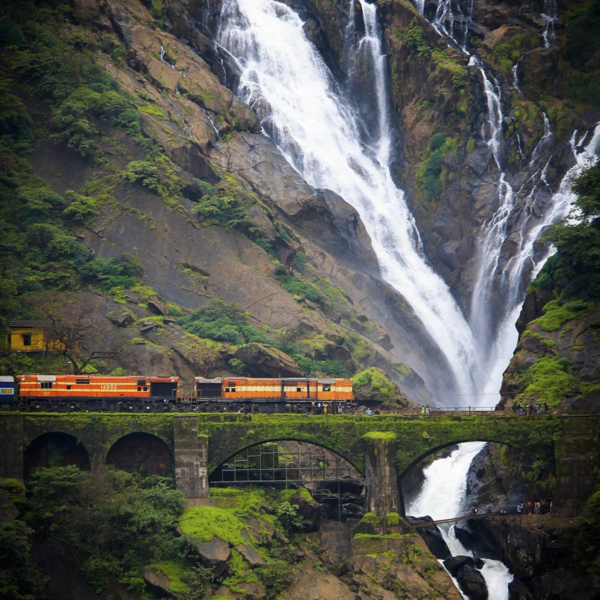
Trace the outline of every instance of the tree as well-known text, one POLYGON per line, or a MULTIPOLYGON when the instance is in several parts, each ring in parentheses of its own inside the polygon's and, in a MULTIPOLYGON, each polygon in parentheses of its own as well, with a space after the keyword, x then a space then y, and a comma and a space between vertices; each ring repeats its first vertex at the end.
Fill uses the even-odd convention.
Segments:
POLYGON ((79 374, 94 360, 116 359, 125 349, 125 342, 112 339, 112 327, 95 311, 90 303, 83 294, 46 291, 35 295, 30 301, 36 312, 43 321, 42 327, 47 341, 51 349, 64 355, 71 363, 75 374, 79 374))
POLYGON ((578 196, 568 217, 550 227, 546 238, 554 244, 558 251, 556 257, 548 263, 540 275, 540 279, 550 277, 554 283, 561 281, 563 288, 562 297, 580 297, 587 300, 600 297, 600 162, 583 172, 574 182, 573 189, 578 196))

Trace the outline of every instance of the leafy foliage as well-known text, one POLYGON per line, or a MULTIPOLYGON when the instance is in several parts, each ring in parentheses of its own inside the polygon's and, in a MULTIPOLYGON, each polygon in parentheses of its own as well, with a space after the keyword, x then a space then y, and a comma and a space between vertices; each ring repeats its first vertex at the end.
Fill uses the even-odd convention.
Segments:
POLYGON ((548 331, 556 329, 565 320, 581 315, 592 306, 591 302, 600 300, 600 161, 585 171, 574 181, 573 188, 578 197, 568 218, 550 227, 547 237, 557 248, 557 253, 547 261, 537 278, 531 285, 531 289, 556 290, 560 295, 560 302, 554 302, 545 307, 546 314, 538 321, 542 327, 548 331))
POLYGON ((13 600, 34 600, 39 597, 43 587, 43 582, 41 576, 31 558, 30 551, 29 536, 32 532, 22 521, 8 520, 0 524, 0 597, 13 600))
POLYGON ((62 468, 40 469, 32 475, 29 488, 30 493, 25 518, 38 536, 48 537, 64 556, 76 556, 87 579, 98 593, 114 581, 122 581, 138 591, 143 591, 142 568, 150 563, 179 556, 183 550, 175 535, 175 529, 185 501, 183 495, 172 488, 172 482, 163 478, 150 478, 145 481, 125 472, 108 470, 101 473, 85 473, 71 466, 62 468))
POLYGON ((289 564, 283 560, 278 559, 269 561, 266 565, 257 570, 258 575, 265 587, 269 596, 275 596, 289 585, 292 575, 289 564))
POLYGON ((238 345, 254 342, 268 344, 274 344, 267 334, 251 326, 248 321, 248 315, 236 306, 222 300, 214 299, 206 306, 198 309, 186 316, 179 319, 178 324, 199 337, 228 342, 238 345))

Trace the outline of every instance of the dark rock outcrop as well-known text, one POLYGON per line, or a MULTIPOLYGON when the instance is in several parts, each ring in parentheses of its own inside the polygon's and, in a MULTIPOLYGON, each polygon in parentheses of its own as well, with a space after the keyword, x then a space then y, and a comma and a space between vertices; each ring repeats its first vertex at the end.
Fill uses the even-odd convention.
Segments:
MULTIPOLYGON (((441 533, 436 525, 418 527, 417 531, 421 536, 434 556, 439 559, 446 560, 450 559, 452 555, 441 533)), ((414 525, 425 523, 434 521, 431 517, 426 516, 424 517, 407 517, 407 520, 414 525)))
POLYGON ((218 576, 225 571, 229 559, 231 555, 229 544, 216 537, 207 542, 199 542, 196 547, 200 561, 204 566, 213 570, 214 574, 218 576))
POLYGON ((470 557, 460 556, 456 556, 444 561, 444 565, 457 580, 462 591, 472 600, 488 600, 488 592, 486 582, 479 570, 483 565, 482 561, 470 557))
POLYGON ((252 343, 241 347, 234 352, 234 357, 244 363, 248 374, 255 377, 303 377, 303 372, 293 359, 283 352, 275 348, 269 347, 256 343, 252 343))

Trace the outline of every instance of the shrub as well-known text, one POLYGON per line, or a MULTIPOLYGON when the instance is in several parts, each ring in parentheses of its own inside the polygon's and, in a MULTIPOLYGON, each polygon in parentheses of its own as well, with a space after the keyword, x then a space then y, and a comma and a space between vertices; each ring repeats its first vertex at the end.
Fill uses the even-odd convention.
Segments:
POLYGON ((63 215, 74 222, 82 225, 87 223, 97 216, 99 213, 99 209, 97 201, 93 198, 78 194, 70 190, 67 190, 64 195, 66 200, 71 204, 63 211, 63 215))
POLYGON ((289 564, 283 560, 271 560, 264 566, 258 569, 257 570, 258 575, 268 592, 269 596, 275 596, 286 588, 289 584, 291 580, 291 570, 289 564))

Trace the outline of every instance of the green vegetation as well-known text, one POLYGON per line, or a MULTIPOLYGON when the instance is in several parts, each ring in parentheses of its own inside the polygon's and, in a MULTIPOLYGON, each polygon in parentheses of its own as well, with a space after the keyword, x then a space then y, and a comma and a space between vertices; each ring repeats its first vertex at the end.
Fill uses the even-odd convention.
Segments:
POLYGON ((25 507, 24 519, 38 537, 48 540, 67 561, 76 556, 76 563, 81 569, 90 585, 98 592, 107 588, 112 582, 121 581, 133 591, 141 592, 145 589, 141 571, 146 565, 185 558, 184 540, 177 538, 175 531, 184 503, 183 495, 172 488, 172 481, 154 476, 144 479, 124 472, 109 470, 99 473, 84 472, 74 467, 38 469, 28 481, 28 500, 25 507))
POLYGON ((247 528, 246 524, 230 510, 208 506, 188 507, 183 514, 180 521, 180 528, 185 535, 202 542, 207 542, 217 537, 233 545, 243 544, 247 543, 241 535, 241 531, 247 528))
POLYGON ((579 529, 579 534, 576 539, 576 559, 596 577, 600 572, 600 484, 598 484, 593 493, 588 499, 584 508, 577 520, 577 525, 579 529))
POLYGON ((544 315, 536 320, 537 323, 542 330, 549 332, 557 330, 567 321, 583 316, 593 307, 593 303, 585 302, 581 300, 575 300, 567 302, 563 304, 558 300, 554 300, 543 307, 544 315))
POLYGON ((525 388, 522 395, 524 399, 532 398, 543 402, 547 402, 549 406, 557 405, 565 398, 576 394, 579 390, 577 379, 569 373, 571 364, 567 359, 558 357, 543 357, 527 370, 524 380, 525 388))
POLYGON ((237 345, 254 342, 273 345, 273 341, 266 333, 251 326, 248 320, 249 315, 234 305, 218 299, 214 299, 206 306, 198 309, 185 316, 178 319, 177 323, 191 333, 203 338, 227 342, 237 345))
POLYGON ((397 385, 381 370, 377 368, 370 368, 356 374, 353 378, 353 389, 357 398, 371 398, 383 401, 387 405, 396 407, 405 408, 408 404, 407 400, 400 391, 397 385))
POLYGON ((396 434, 392 432, 367 432, 363 437, 367 442, 372 441, 380 441, 384 443, 396 442, 396 434))
POLYGON ((597 33, 600 29, 600 0, 592 0, 588 2, 569 6, 565 21, 565 35, 560 38, 561 48, 565 55, 570 67, 564 81, 571 97, 576 101, 600 107, 600 39, 597 33))
POLYGON ((33 532, 24 522, 15 520, 8 520, 0 523, 0 597, 12 600, 34 600, 40 597, 43 587, 43 579, 31 557, 30 537, 33 532))

